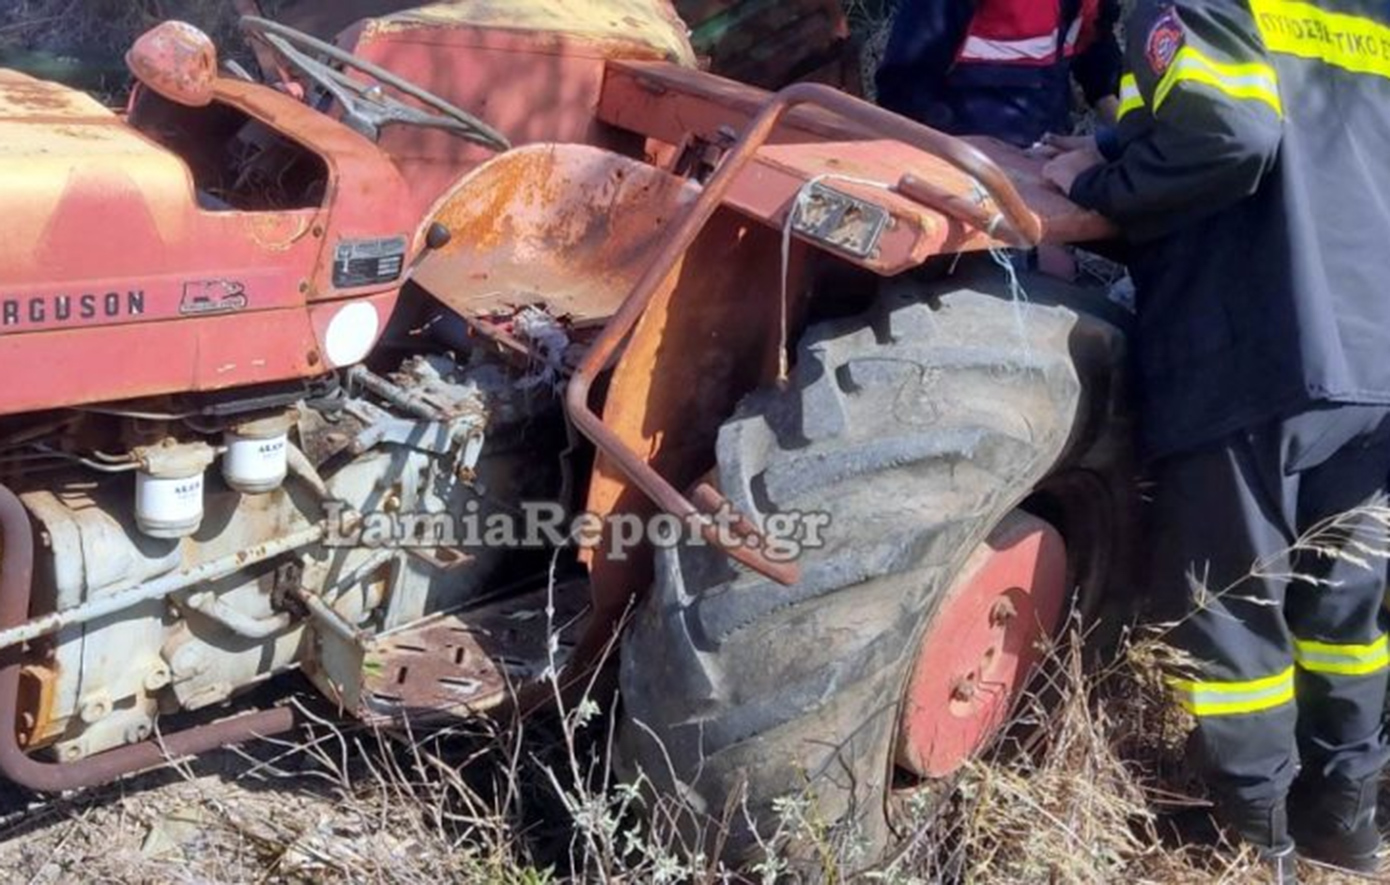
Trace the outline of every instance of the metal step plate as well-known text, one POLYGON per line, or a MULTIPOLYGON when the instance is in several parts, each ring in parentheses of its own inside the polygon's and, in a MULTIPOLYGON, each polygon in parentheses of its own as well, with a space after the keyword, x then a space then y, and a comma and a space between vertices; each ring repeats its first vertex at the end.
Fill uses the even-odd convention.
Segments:
POLYGON ((435 617, 380 638, 364 662, 362 702, 357 713, 363 721, 373 725, 445 725, 454 720, 479 715, 497 707, 524 685, 545 677, 551 667, 562 669, 581 630, 589 604, 588 582, 575 581, 557 585, 553 590, 554 615, 546 615, 552 594, 546 587, 472 610, 435 617))

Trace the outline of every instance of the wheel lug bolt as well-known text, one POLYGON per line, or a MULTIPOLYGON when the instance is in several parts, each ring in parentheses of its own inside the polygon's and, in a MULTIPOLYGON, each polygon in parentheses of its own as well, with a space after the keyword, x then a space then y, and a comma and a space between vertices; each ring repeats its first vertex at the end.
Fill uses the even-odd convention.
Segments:
POLYGON ((1018 612, 1014 604, 1009 599, 1000 599, 993 606, 990 613, 990 622, 992 626, 1000 626, 1007 623, 1017 616, 1018 612))

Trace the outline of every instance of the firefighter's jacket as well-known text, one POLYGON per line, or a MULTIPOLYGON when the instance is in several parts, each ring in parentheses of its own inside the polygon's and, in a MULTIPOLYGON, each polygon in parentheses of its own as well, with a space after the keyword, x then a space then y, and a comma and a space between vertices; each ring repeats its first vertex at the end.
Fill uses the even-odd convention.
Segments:
POLYGON ((991 135, 1024 147, 1033 144, 1047 132, 1070 132, 1071 78, 1073 72, 1091 102, 1117 94, 1121 58, 1113 27, 1118 17, 1118 0, 902 0, 876 80, 880 105, 950 133, 991 135))
POLYGON ((1188 450, 1256 423, 1324 402, 1390 404, 1390 4, 1368 0, 1177 0, 1140 0, 1128 23, 1117 157, 1077 178, 1071 198, 1116 220, 1135 243, 1132 268, 1139 296, 1136 340, 1147 451, 1151 457, 1188 450))

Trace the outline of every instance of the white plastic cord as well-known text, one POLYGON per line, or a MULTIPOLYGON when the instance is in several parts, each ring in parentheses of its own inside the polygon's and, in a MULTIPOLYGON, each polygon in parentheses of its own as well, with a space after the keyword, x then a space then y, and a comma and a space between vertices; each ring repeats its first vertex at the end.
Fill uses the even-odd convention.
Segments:
MULTIPOLYGON (((1007 247, 995 245, 987 249, 991 259, 1004 273, 1011 303, 1013 307, 1020 340, 1026 354, 1031 355, 1031 351, 1027 337, 1023 314, 1023 306, 1029 302, 1027 292, 1020 279, 1013 258, 1013 250, 1007 247)), ((1004 219, 1002 213, 997 213, 991 221, 987 234, 992 238, 1004 219)), ((979 182, 973 182, 976 201, 983 205, 988 196, 979 182)))

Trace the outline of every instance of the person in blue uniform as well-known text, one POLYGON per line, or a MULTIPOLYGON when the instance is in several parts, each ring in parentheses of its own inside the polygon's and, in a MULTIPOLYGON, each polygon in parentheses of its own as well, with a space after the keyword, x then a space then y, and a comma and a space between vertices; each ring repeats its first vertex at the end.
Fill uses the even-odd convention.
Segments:
POLYGON ((1073 76, 1103 119, 1111 118, 1117 107, 1121 57, 1114 29, 1119 13, 1118 0, 901 0, 876 80, 878 100, 883 107, 951 134, 992 136, 1021 147, 1030 147, 1048 133, 1072 132, 1073 76))
POLYGON ((1386 497, 1390 466, 1390 149, 1390 3, 1364 0, 1140 0, 1128 21, 1119 121, 1112 134, 1053 158, 1043 173, 1076 202, 1115 219, 1132 243, 1138 314, 1135 338, 1142 410, 1142 441, 1153 475, 1152 590, 1174 624, 1172 636, 1195 660, 1195 670, 1174 680, 1181 702, 1196 717, 1198 744, 1227 822, 1261 852, 1278 882, 1294 881, 1294 852, 1373 876, 1383 873, 1375 800, 1388 754, 1384 722, 1390 655, 1385 597, 1386 497))

